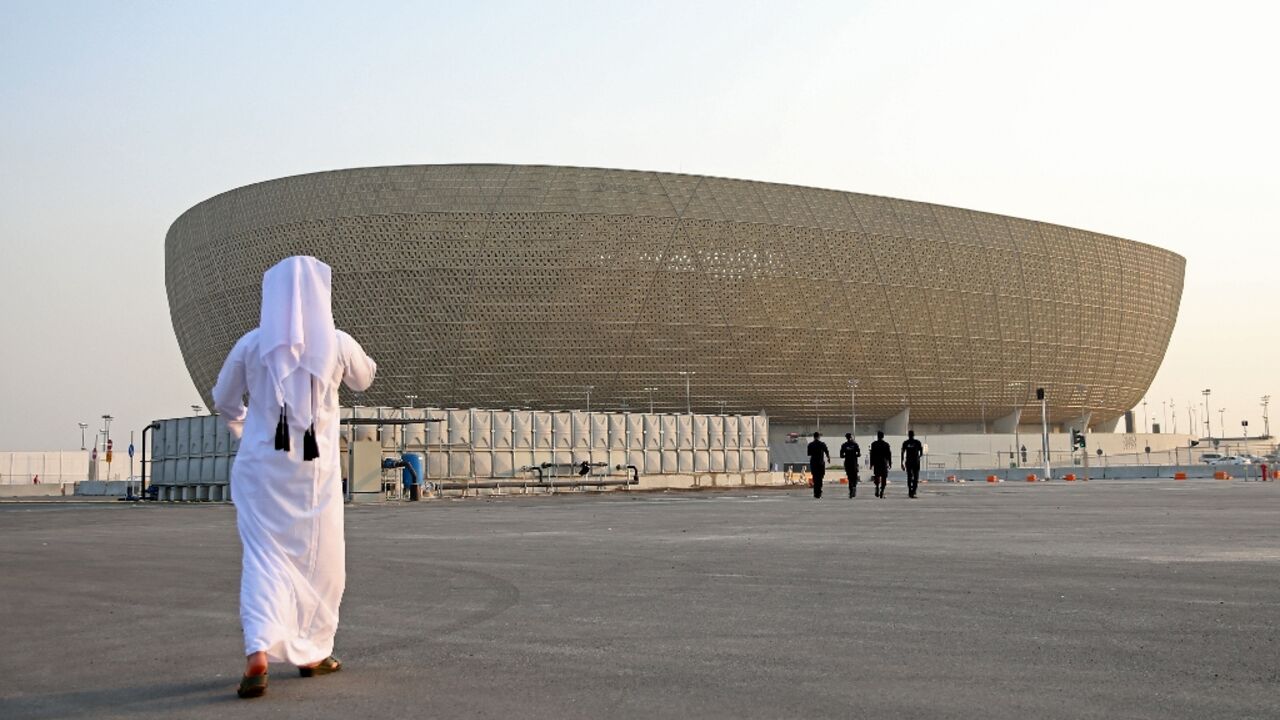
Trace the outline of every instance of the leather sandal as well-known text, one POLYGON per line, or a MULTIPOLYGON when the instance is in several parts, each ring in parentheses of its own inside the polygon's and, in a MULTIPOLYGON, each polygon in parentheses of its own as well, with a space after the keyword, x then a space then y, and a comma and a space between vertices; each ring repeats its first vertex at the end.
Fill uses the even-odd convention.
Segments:
POLYGON ((237 691, 238 696, 243 699, 262 697, 266 692, 268 684, 268 673, 264 671, 261 675, 243 676, 237 691))
POLYGON ((341 661, 332 656, 330 656, 313 665, 309 666, 299 666, 298 670, 301 677, 310 677, 329 674, 340 671, 342 667, 341 661))

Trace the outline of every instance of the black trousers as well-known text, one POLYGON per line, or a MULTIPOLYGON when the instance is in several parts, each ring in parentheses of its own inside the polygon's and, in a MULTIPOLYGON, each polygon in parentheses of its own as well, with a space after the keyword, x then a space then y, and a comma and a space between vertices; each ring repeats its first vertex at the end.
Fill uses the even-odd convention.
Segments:
POLYGON ((874 483, 876 487, 876 493, 878 497, 882 497, 884 492, 887 479, 888 465, 881 467, 873 466, 872 470, 874 483))
POLYGON ((849 492, 849 497, 854 497, 856 494, 856 488, 859 481, 858 468, 856 465, 852 466, 846 465, 845 469, 848 482, 849 492))
POLYGON ((819 465, 813 465, 811 469, 813 484, 814 498, 821 498, 822 492, 823 480, 825 476, 825 466, 819 465))
POLYGON ((907 476, 907 484, 909 497, 915 497, 917 491, 919 479, 919 464, 908 464, 904 466, 907 476))

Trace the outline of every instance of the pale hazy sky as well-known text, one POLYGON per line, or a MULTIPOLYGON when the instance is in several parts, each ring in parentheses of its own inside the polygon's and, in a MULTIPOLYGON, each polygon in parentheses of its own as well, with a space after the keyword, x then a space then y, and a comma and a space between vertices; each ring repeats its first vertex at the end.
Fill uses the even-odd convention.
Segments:
POLYGON ((0 451, 79 448, 78 423, 114 413, 116 439, 154 418, 184 415, 198 398, 173 339, 163 282, 163 239, 170 224, 188 207, 230 188, 287 175, 354 166, 466 162, 541 163, 688 172, 867 192, 1043 220, 1147 242, 1179 252, 1189 261, 1181 310, 1165 362, 1148 396, 1153 420, 1173 398, 1179 431, 1187 428, 1186 405, 1211 387, 1214 433, 1223 407, 1230 433, 1248 418, 1252 435, 1261 431, 1260 395, 1277 392, 1280 207, 1280 6, 1266 2, 635 2, 0 2, 0 451))

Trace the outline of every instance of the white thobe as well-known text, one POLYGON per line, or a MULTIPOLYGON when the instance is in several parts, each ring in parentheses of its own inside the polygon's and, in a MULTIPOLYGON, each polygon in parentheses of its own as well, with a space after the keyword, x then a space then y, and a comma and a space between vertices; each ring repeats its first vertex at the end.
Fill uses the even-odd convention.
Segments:
POLYGON ((302 433, 291 427, 289 452, 274 449, 275 431, 281 413, 266 366, 259 360, 257 328, 240 338, 227 358, 213 390, 214 407, 241 443, 231 472, 231 489, 243 550, 240 607, 246 655, 265 650, 270 661, 309 665, 331 656, 345 582, 345 549, 340 465, 338 386, 340 382, 359 392, 371 386, 377 366, 350 335, 338 330, 338 356, 331 380, 315 400, 315 435, 320 456, 304 462, 302 433), (249 393, 249 407, 244 406, 244 394, 249 393))

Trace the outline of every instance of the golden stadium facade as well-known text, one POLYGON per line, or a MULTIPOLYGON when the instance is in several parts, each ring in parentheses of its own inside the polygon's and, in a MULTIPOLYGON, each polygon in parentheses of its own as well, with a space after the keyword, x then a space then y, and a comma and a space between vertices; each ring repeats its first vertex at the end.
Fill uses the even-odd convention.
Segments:
POLYGON ((352 169, 290 177, 237 188, 200 203, 176 219, 165 240, 166 285, 174 329, 189 372, 206 402, 223 359, 238 337, 257 324, 262 272, 284 256, 310 253, 333 266, 335 318, 380 363, 379 379, 369 392, 344 403, 403 406, 412 395, 419 406, 573 408, 597 409, 685 411, 703 412, 759 413, 784 422, 848 419, 854 377, 860 425, 908 413, 913 424, 963 427, 1008 415, 1016 405, 1038 410, 1033 388, 1047 388, 1051 421, 1061 424, 1088 413, 1097 424, 1113 420, 1140 401, 1162 361, 1175 322, 1182 289, 1185 258, 1157 247, 1078 229, 964 209, 855 193, 684 174, 549 166, 430 165, 352 169))

